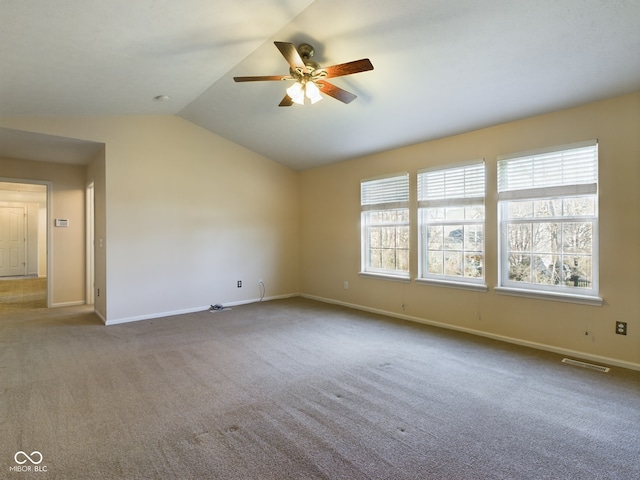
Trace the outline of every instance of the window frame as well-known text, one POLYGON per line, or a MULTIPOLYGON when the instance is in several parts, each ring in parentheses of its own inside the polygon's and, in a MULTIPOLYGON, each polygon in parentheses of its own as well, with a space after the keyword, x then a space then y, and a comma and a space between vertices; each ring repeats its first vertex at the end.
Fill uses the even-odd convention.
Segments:
MULTIPOLYGON (((594 305, 601 305, 603 301, 599 295, 599 242, 598 179, 598 140, 575 143, 498 157, 498 285, 494 291, 503 294, 564 301, 594 305), (558 284, 536 283, 509 279, 510 271, 509 228, 513 225, 531 224, 533 233, 535 224, 557 224, 560 231, 564 232, 564 226, 574 223, 591 223, 591 276, 589 289, 564 284, 565 280, 558 284), (537 216, 533 208, 529 216, 517 218, 509 218, 509 206, 516 202, 547 202, 555 200, 565 200, 590 196, 593 200, 594 209, 591 214, 577 215, 565 215, 563 211, 558 215, 537 216), (534 170, 536 161, 544 169, 542 162, 549 161, 550 156, 561 156, 560 165, 555 161, 550 170, 562 171, 561 176, 565 176, 565 170, 570 171, 567 175, 568 181, 556 181, 555 177, 549 176, 552 180, 539 180, 528 178, 536 175, 520 173, 520 181, 516 180, 517 187, 510 187, 504 169, 508 168, 508 162, 519 162, 526 166, 528 158, 534 170), (587 168, 576 168, 565 157, 570 157, 572 152, 592 147, 594 156, 593 163, 587 168), (572 177, 573 168, 577 174, 572 177)), ((557 252, 551 252, 561 259, 572 255, 562 248, 557 252)), ((534 261, 535 252, 533 248, 522 252, 531 257, 530 263, 534 261)), ((566 262, 561 262, 561 270, 565 271, 566 262)), ((560 245, 563 241, 561 234, 560 245)))
MULTIPOLYGON (((418 276, 415 283, 454 287, 475 290, 487 291, 485 272, 486 272, 486 164, 484 158, 452 165, 440 166, 419 170, 417 179, 418 189, 417 223, 418 227, 418 276), (428 260, 430 251, 427 236, 429 226, 439 226, 445 229, 449 226, 481 226, 482 238, 480 245, 481 265, 482 273, 480 277, 465 276, 465 252, 472 252, 464 248, 465 238, 462 239, 462 249, 463 275, 451 275, 429 272, 428 260), (471 208, 482 206, 482 219, 426 219, 429 209, 471 208), (428 191, 430 183, 433 190, 428 191)), ((443 256, 447 250, 443 247, 443 256)))
POLYGON ((361 258, 360 275, 378 278, 384 278, 401 281, 410 281, 411 261, 411 236, 409 199, 410 185, 410 176, 408 172, 402 172, 372 178, 364 179, 360 181, 361 211, 361 221, 360 225, 361 239, 361 258), (370 243, 370 228, 386 228, 407 228, 407 249, 398 248, 397 241, 394 249, 397 255, 397 250, 406 250, 407 270, 379 268, 371 265, 371 255, 372 247, 370 243), (370 221, 372 214, 392 211, 404 211, 406 221, 382 222, 373 225, 370 221))

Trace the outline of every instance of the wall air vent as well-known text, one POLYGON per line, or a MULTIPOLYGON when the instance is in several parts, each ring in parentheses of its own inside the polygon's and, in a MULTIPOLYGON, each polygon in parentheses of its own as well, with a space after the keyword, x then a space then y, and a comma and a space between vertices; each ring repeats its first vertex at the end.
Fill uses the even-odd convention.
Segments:
POLYGON ((562 363, 566 363, 572 365, 599 371, 601 372, 608 373, 610 370, 610 368, 603 366, 588 363, 580 361, 567 358, 562 359, 562 363))

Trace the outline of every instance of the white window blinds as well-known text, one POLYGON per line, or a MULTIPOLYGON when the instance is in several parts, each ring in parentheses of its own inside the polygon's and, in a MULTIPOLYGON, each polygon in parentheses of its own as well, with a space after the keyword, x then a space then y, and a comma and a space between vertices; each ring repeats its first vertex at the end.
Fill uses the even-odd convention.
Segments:
POLYGON ((531 198, 543 196, 592 194, 597 192, 598 168, 598 148, 597 141, 591 141, 580 144, 576 144, 544 151, 500 157, 498 159, 498 185, 499 199, 504 200, 520 198, 531 198))
POLYGON ((365 180, 361 182, 361 205, 364 210, 380 209, 403 208, 407 208, 409 201, 409 174, 405 173, 400 175, 370 180, 365 180))
POLYGON ((430 207, 463 204, 467 205, 477 203, 483 203, 485 194, 485 167, 483 159, 474 162, 456 167, 451 167, 425 170, 418 173, 418 199, 420 207, 430 207))

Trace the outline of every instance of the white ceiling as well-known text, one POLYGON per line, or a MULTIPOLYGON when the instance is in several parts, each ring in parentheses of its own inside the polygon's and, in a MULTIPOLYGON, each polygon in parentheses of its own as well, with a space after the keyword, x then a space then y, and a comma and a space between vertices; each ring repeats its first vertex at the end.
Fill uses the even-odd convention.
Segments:
MULTIPOLYGON (((640 90, 640 3, 636 0, 209 0, 59 0, 52 2, 0 0, 0 116, 175 114, 272 159, 299 170, 640 90), (371 59, 375 70, 333 79, 335 84, 359 96, 347 106, 330 97, 312 106, 277 107, 288 85, 283 82, 235 83, 232 76, 288 74, 288 64, 272 43, 276 41, 312 43, 316 50, 315 60, 325 66, 365 58, 371 59), (169 102, 154 101, 156 95, 169 95, 169 102)), ((5 156, 6 132, 0 129, 0 155, 5 156)), ((21 142, 11 142, 14 156, 21 142)))

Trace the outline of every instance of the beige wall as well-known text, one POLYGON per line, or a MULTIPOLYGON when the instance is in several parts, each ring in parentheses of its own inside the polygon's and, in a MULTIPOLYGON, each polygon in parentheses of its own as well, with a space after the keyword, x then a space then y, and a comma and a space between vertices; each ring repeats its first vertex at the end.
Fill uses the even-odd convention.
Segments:
POLYGON ((298 173, 174 116, 125 116, 88 118, 34 118, 0 119, 0 126, 104 143, 104 250, 96 249, 97 254, 104 255, 105 275, 96 277, 96 283, 105 282, 106 305, 100 308, 108 323, 113 323, 201 309, 215 303, 232 304, 260 299, 259 278, 265 282, 267 298, 298 293, 299 245, 298 173), (235 287, 238 280, 243 280, 243 288, 235 287))
MULTIPOLYGON (((577 352, 583 357, 616 362, 624 366, 640 367, 640 252, 640 133, 640 93, 507 124, 306 171, 301 173, 301 292, 309 296, 427 322, 436 322, 452 327, 563 352, 577 352), (497 286, 497 244, 496 159, 499 155, 595 139, 599 140, 600 287, 605 303, 600 307, 499 295, 491 287, 497 286), (486 281, 490 289, 485 293, 360 277, 359 184, 361 179, 403 171, 411 172, 414 183, 416 171, 425 167, 451 164, 484 157, 487 165, 486 264, 486 281), (614 320, 628 321, 628 336, 614 334, 614 320), (342 288, 345 281, 349 281, 349 290, 342 288)), ((416 231, 414 218, 412 241, 412 277, 417 276, 416 231)))
MULTIPOLYGON (((640 366, 640 341, 638 253, 640 197, 638 191, 640 155, 640 93, 302 172, 295 172, 179 118, 169 116, 0 119, 0 126, 105 143, 105 150, 73 180, 73 188, 63 188, 68 181, 61 181, 53 217, 69 217, 72 225, 82 225, 84 217, 76 197, 83 194, 86 181, 96 180, 96 239, 104 238, 104 250, 96 249, 96 284, 102 291, 95 308, 110 323, 190 311, 216 303, 242 303, 259 299, 258 279, 264 279, 267 298, 302 293, 309 296, 473 332, 632 367, 640 366), (501 296, 492 289, 497 281, 496 155, 582 141, 598 137, 600 148, 600 281, 603 307, 501 296), (486 277, 489 291, 485 293, 422 285, 400 283, 360 277, 359 183, 362 178, 403 171, 414 173, 425 166, 450 164, 484 156, 488 168, 486 277), (614 335, 615 319, 625 319, 630 327, 628 336, 614 335), (244 281, 244 288, 236 289, 236 280, 244 281), (343 290, 343 282, 348 281, 351 288, 343 290)), ((84 282, 84 246, 79 237, 68 243, 57 231, 54 246, 56 265, 72 263, 73 279, 61 283, 75 300, 82 297, 84 282)), ((61 174, 50 165, 29 165, 21 161, 2 160, 2 176, 54 178, 61 174)), ((56 290, 56 301, 64 304, 70 297, 56 290)), ((414 250, 411 266, 415 277, 418 259, 414 250)), ((414 224, 412 243, 417 243, 414 224)))
POLYGON ((50 253, 51 271, 48 276, 51 306, 59 306, 85 303, 85 275, 84 242, 85 234, 84 203, 84 189, 85 167, 5 158, 0 158, 0 175, 7 179, 16 179, 20 181, 50 182, 52 187, 50 208, 50 220, 48 227, 51 232, 52 247, 50 253), (69 226, 65 228, 54 228, 53 223, 55 218, 63 218, 69 220, 69 226))

